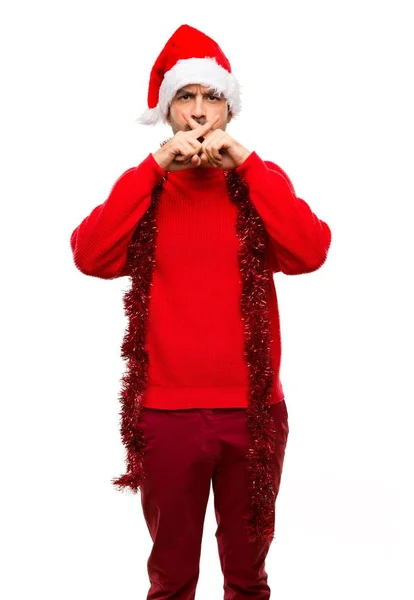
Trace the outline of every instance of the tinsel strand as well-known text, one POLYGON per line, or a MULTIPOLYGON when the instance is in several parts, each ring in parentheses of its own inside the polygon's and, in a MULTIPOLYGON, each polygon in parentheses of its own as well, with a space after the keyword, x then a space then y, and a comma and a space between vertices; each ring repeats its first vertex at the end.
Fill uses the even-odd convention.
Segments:
POLYGON ((156 215, 166 175, 158 185, 154 187, 150 206, 138 224, 128 248, 127 259, 130 269, 132 284, 123 296, 124 310, 128 318, 128 323, 121 348, 121 357, 128 362, 121 381, 120 403, 121 407, 121 421, 120 426, 122 441, 126 449, 126 473, 112 480, 113 485, 122 492, 129 487, 135 494, 146 477, 143 465, 145 447, 145 439, 140 424, 142 401, 147 384, 149 356, 145 346, 147 331, 149 296, 155 264, 155 253, 157 237, 156 215))
POLYGON ((248 540, 253 541, 260 539, 271 541, 274 537, 275 491, 272 461, 276 447, 277 435, 269 406, 271 397, 274 374, 270 350, 271 332, 267 301, 270 273, 264 267, 266 247, 268 238, 262 219, 251 202, 247 183, 233 170, 225 172, 228 192, 231 200, 237 207, 237 215, 236 228, 240 243, 239 264, 242 281, 240 305, 245 328, 245 354, 249 375, 249 403, 246 413, 247 424, 250 434, 250 443, 247 457, 251 497, 250 511, 247 517, 248 540))

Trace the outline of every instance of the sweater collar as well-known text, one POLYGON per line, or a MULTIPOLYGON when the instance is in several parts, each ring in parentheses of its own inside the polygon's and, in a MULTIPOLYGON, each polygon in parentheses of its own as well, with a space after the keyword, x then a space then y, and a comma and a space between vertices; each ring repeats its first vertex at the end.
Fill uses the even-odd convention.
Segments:
POLYGON ((202 168, 194 167, 189 168, 176 171, 169 171, 169 177, 172 175, 184 181, 193 182, 197 182, 201 183, 205 182, 209 182, 209 183, 222 180, 225 176, 225 170, 218 167, 206 167, 202 168))

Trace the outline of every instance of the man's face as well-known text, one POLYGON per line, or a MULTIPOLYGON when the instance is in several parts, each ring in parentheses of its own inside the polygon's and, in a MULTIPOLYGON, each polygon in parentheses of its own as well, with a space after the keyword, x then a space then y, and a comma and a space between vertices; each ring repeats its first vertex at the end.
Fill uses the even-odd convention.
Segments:
POLYGON ((179 131, 189 131, 192 129, 184 117, 185 114, 190 116, 197 122, 202 125, 209 121, 217 115, 221 117, 211 130, 219 129, 225 130, 228 122, 230 122, 232 115, 226 99, 212 89, 198 84, 188 84, 180 89, 174 97, 170 106, 167 121, 171 125, 174 135, 179 131))

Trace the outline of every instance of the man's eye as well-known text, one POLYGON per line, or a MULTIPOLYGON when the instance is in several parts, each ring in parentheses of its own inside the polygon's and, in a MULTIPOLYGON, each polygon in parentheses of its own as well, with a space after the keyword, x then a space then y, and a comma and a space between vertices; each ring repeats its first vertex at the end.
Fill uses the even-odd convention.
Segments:
MULTIPOLYGON (((220 98, 218 96, 212 95, 208 95, 209 99, 219 100, 220 98)), ((179 99, 185 99, 190 97, 190 95, 188 94, 184 94, 180 96, 179 99)))

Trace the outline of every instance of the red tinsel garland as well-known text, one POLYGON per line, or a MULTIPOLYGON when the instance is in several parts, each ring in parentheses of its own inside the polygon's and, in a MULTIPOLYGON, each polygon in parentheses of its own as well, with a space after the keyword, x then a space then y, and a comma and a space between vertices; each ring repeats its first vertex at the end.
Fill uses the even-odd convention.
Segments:
POLYGON ((125 292, 123 299, 125 313, 128 318, 128 323, 121 349, 121 357, 127 361, 126 371, 123 376, 120 395, 121 411, 121 431, 122 441, 126 449, 127 472, 122 476, 112 479, 112 483, 121 491, 129 487, 135 494, 145 477, 143 462, 145 447, 145 438, 139 425, 142 402, 146 387, 149 358, 145 347, 149 306, 148 301, 155 262, 155 253, 157 237, 156 215, 165 176, 152 192, 152 200, 150 206, 139 222, 128 248, 127 261, 132 282, 131 288, 125 292))
MULTIPOLYGON (((253 542, 259 539, 270 541, 274 538, 275 487, 272 459, 276 449, 277 435, 269 406, 274 374, 270 351, 271 333, 267 302, 267 295, 272 275, 264 266, 267 236, 262 220, 250 200, 247 183, 233 170, 224 171, 230 199, 238 207, 236 227, 240 242, 239 263, 242 280, 242 290, 240 304, 241 316, 245 324, 245 354, 249 375, 249 404, 246 413, 250 442, 247 456, 251 494, 251 504, 249 513, 246 517, 249 540, 253 542)), ((168 173, 153 190, 151 205, 138 225, 128 249, 128 259, 133 286, 124 295, 124 308, 129 320, 122 345, 122 357, 128 361, 126 371, 122 378, 121 401, 121 434, 126 451, 127 473, 111 480, 119 490, 130 488, 135 494, 145 478, 143 463, 145 440, 139 425, 142 399, 147 383, 148 354, 145 348, 148 313, 148 301, 155 261, 155 252, 157 237, 156 216, 164 181, 168 178, 168 173)))

